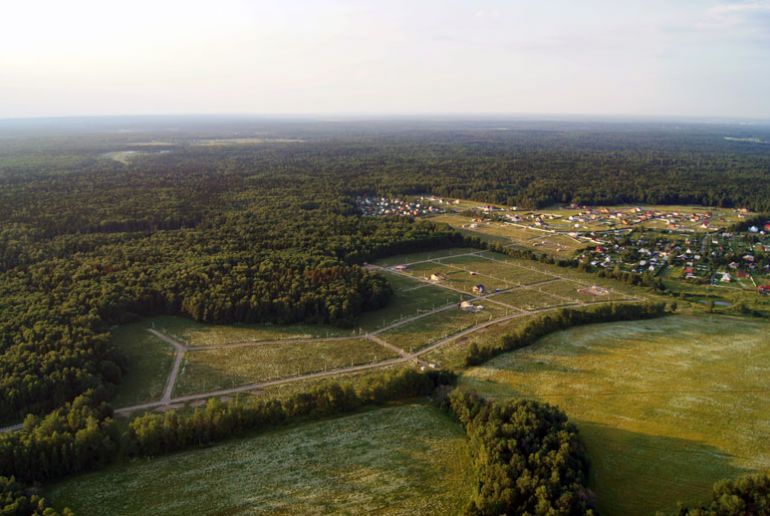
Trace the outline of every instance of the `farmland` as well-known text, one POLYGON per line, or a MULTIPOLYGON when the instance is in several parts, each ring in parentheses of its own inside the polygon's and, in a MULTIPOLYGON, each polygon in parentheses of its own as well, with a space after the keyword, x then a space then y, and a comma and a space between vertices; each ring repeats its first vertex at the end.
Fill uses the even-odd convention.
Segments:
POLYGON ((409 404, 319 421, 225 443, 211 447, 148 460, 138 460, 117 465, 102 471, 71 478, 52 486, 46 494, 60 506, 69 506, 78 514, 151 514, 212 513, 220 514, 249 513, 330 513, 449 514, 459 512, 470 496, 470 457, 462 428, 437 409, 425 404, 409 404))
POLYGON ((676 316, 657 320, 587 326, 550 335, 531 347, 506 354, 464 374, 461 383, 492 397, 530 397, 561 406, 578 425, 592 461, 592 480, 603 514, 651 514, 657 511, 675 511, 677 501, 692 502, 707 497, 714 481, 748 471, 770 468, 766 440, 770 432, 770 423, 765 416, 770 410, 770 324, 761 321, 737 318, 676 316))
POLYGON ((295 376, 331 369, 367 363, 374 363, 399 356, 368 339, 345 339, 284 343, 271 343, 246 347, 227 346, 219 348, 196 351, 187 353, 174 391, 178 396, 295 376))
POLYGON ((616 282, 604 279, 601 295, 587 294, 591 277, 579 272, 474 249, 451 249, 444 251, 403 255, 370 265, 370 269, 386 277, 395 293, 387 307, 362 314, 348 329, 325 325, 214 325, 195 322, 185 318, 162 316, 119 328, 117 344, 131 352, 127 381, 119 390, 116 405, 130 414, 132 407, 146 409, 171 403, 175 397, 204 397, 209 392, 253 389, 264 383, 302 381, 307 375, 338 374, 394 365, 398 363, 433 367, 456 366, 462 359, 468 339, 494 339, 513 321, 545 310, 613 301, 633 301, 639 299, 637 291, 616 282), (178 352, 172 368, 171 346, 178 352), (432 274, 440 274, 442 279, 435 281, 429 279, 432 274), (458 305, 462 300, 469 304, 463 311, 458 305), (449 345, 446 353, 439 349, 449 345))

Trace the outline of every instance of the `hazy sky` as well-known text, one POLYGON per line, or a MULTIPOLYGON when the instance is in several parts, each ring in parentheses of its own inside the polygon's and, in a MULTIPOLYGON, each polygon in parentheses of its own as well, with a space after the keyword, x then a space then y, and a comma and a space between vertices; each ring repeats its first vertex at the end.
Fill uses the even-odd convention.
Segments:
POLYGON ((299 114, 550 113, 770 117, 770 0, 610 0, 457 1, 453 0, 306 1, 186 0, 2 0, 0 15, 0 118, 28 116, 195 113, 299 114))

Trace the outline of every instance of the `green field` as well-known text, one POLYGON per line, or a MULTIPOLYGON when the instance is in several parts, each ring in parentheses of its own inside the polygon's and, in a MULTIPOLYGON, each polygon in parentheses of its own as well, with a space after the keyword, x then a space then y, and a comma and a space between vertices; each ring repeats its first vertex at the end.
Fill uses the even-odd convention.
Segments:
POLYGON ((112 332, 112 341, 120 352, 126 357, 127 369, 116 395, 112 402, 113 406, 120 407, 160 399, 166 380, 171 369, 174 355, 172 347, 145 330, 151 325, 147 322, 140 322, 116 327, 112 332))
POLYGON ((322 513, 457 514, 471 496, 470 459, 463 429, 438 409, 426 404, 409 404, 305 424, 210 447, 147 460, 137 460, 65 480, 51 487, 45 494, 58 507, 69 506, 79 515, 188 514, 317 514, 322 513))
POLYGON ((477 252, 479 250, 472 248, 452 248, 433 251, 431 251, 412 253, 404 255, 398 255, 378 260, 377 264, 384 266, 394 266, 396 265, 434 259, 449 256, 453 256, 477 252))
POLYGON ((657 511, 675 512, 677 500, 690 503, 708 498, 714 481, 752 470, 769 468, 770 404, 770 323, 741 318, 676 316, 655 320, 586 326, 548 336, 532 347, 503 355, 464 374, 461 383, 493 397, 532 397, 561 406, 579 427, 592 462, 592 487, 597 493, 602 514, 653 514, 657 511))
MULTIPOLYGON (((473 223, 473 218, 453 213, 449 213, 431 217, 433 221, 446 223, 466 234, 477 236, 485 240, 513 244, 565 258, 572 257, 576 251, 588 245, 568 236, 528 227, 523 224, 515 224, 492 221, 486 221, 478 223, 473 223)), ((568 226, 558 229, 571 230, 568 226)))
POLYGON ((414 316, 451 303, 458 303, 466 297, 459 293, 444 289, 401 275, 383 271, 381 272, 387 279, 394 291, 394 295, 387 306, 377 310, 366 312, 357 318, 354 324, 355 328, 365 331, 371 331, 381 328, 399 320, 414 316))
POLYGON ((391 329, 379 335, 384 340, 407 351, 414 351, 424 347, 435 341, 474 326, 506 315, 506 308, 490 303, 487 299, 473 303, 485 307, 482 311, 474 313, 465 312, 455 308, 432 314, 409 323, 391 329))
POLYGON ((352 336, 353 331, 326 325, 304 325, 300 324, 284 325, 257 324, 251 325, 242 324, 226 325, 205 324, 181 317, 164 316, 150 319, 148 327, 152 327, 190 346, 200 346, 219 345, 248 342, 272 341, 297 339, 352 336))
POLYGON ((380 361, 397 357, 395 353, 367 339, 347 339, 343 340, 295 342, 263 344, 245 347, 226 347, 214 349, 188 352, 185 356, 181 371, 174 391, 175 395, 191 394, 261 382, 342 367, 380 361))

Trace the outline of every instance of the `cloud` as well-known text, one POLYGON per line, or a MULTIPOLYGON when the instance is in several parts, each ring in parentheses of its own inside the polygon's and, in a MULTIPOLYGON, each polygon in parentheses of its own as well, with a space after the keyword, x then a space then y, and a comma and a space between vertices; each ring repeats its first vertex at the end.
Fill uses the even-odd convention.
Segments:
POLYGON ((749 31, 755 34, 760 33, 770 36, 770 0, 751 0, 747 1, 723 3, 713 6, 707 10, 702 18, 697 24, 698 29, 717 30, 749 31))

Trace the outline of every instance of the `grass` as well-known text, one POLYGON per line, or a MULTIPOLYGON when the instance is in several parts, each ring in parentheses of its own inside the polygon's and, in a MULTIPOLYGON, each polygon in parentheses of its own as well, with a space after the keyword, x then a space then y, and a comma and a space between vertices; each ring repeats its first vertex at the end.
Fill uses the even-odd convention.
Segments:
POLYGON ((492 299, 526 310, 534 310, 552 306, 557 306, 567 303, 567 301, 533 289, 520 288, 513 291, 497 295, 492 299))
POLYGON ((323 325, 305 325, 301 324, 285 325, 258 324, 250 325, 243 324, 225 325, 205 324, 181 317, 162 316, 150 320, 155 328, 191 346, 221 345, 246 342, 252 342, 286 340, 296 339, 353 336, 352 330, 323 325))
POLYGON ((674 512, 678 501, 690 503, 708 498, 713 482, 747 471, 770 468, 770 452, 766 444, 770 426, 770 323, 740 318, 677 316, 654 320, 586 326, 550 335, 529 348, 503 355, 464 374, 461 383, 493 397, 523 397, 540 399, 561 406, 578 426, 592 462, 592 485, 598 495, 600 512, 607 514, 652 514, 657 511, 674 512))
POLYGON ((382 333, 379 336, 391 344, 408 351, 418 350, 442 338, 456 333, 476 325, 505 315, 505 308, 489 303, 486 299, 473 304, 484 306, 484 310, 476 313, 465 312, 455 308, 433 314, 394 328, 382 333))
POLYGON ((481 348, 490 347, 496 344, 499 338, 524 324, 533 316, 523 314, 523 316, 507 320, 487 327, 460 338, 436 349, 426 354, 422 357, 426 361, 434 363, 439 367, 455 371, 459 371, 465 367, 465 359, 468 347, 474 342, 481 348))
POLYGON ((46 496, 58 507, 68 506, 80 515, 99 514, 123 515, 138 514, 234 514, 239 513, 304 514, 335 513, 458 514, 471 495, 470 457, 462 428, 439 410, 427 404, 409 404, 369 411, 339 418, 308 423, 215 446, 147 460, 137 460, 62 481, 46 490, 46 496))
POLYGON ((337 341, 313 341, 293 343, 275 343, 244 347, 228 347, 190 352, 186 354, 174 393, 176 395, 183 395, 250 384, 342 367, 385 360, 397 356, 391 351, 367 339, 346 339, 337 341))
POLYGON ((147 321, 138 323, 127 324, 116 328, 112 331, 112 341, 120 352, 126 357, 128 369, 124 375, 115 397, 112 401, 113 406, 121 407, 160 399, 167 378, 172 366, 174 353, 171 346, 146 331, 151 323, 147 321))
POLYGON ((365 313, 358 317, 354 324, 355 328, 370 331, 378 329, 401 319, 414 316, 451 303, 458 303, 465 297, 461 294, 397 274, 382 272, 394 289, 394 296, 386 307, 365 313))

